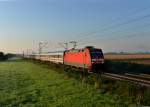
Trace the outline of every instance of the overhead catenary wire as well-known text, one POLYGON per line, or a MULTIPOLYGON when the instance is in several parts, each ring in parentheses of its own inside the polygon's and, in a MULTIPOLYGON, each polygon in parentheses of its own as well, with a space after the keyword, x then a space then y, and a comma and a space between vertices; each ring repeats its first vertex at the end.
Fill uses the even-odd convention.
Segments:
MULTIPOLYGON (((104 39, 107 40, 111 40, 119 38, 119 39, 122 38, 128 38, 128 36, 124 35, 119 36, 121 37, 112 37, 108 39, 104 39)), ((140 28, 141 29, 148 28, 146 27, 150 26, 150 23, 149 23, 147 24, 146 24, 142 26, 138 26, 134 27, 136 28, 136 30, 140 28)), ((132 31, 127 31, 122 33, 130 33, 127 35, 132 35, 132 33, 135 33, 132 31)), ((114 34, 119 32, 120 31, 115 31, 113 32, 108 32, 112 34, 111 35, 113 34, 116 35, 114 34)), ((79 45, 83 44, 87 44, 84 42, 88 42, 85 40, 81 43, 79 43, 79 45)), ((97 36, 91 39, 97 39, 101 37, 97 36)), ((106 35, 107 37, 108 33, 107 35, 105 34, 102 36, 106 35)), ((123 30, 119 30, 121 31, 123 30)), ((138 34, 137 32, 136 34, 138 34)), ((128 29, 129 29, 129 28, 128 27, 128 29)), ((131 29, 131 28, 130 27, 130 29, 131 29)), ((125 30, 126 30, 126 29, 125 28, 125 30)), ((141 33, 140 32, 140 34, 141 34, 141 33)), ((133 36, 134 36, 135 35, 133 35, 133 36)))
MULTIPOLYGON (((133 19, 129 20, 125 22, 121 23, 111 26, 107 27, 103 29, 99 30, 100 31, 102 32, 111 30, 119 27, 125 25, 130 24, 134 22, 136 22, 142 20, 146 18, 149 18, 150 16, 150 14, 147 15, 133 19)), ((92 37, 92 34, 98 33, 96 31, 95 32, 91 32, 88 34, 84 36, 80 36, 83 37, 78 40, 81 40, 87 38, 92 37)))
MULTIPOLYGON (((103 32, 107 31, 120 27, 124 25, 127 25, 138 21, 142 20, 146 18, 149 18, 150 16, 150 14, 149 14, 147 15, 146 15, 132 19, 126 21, 116 24, 111 25, 111 27, 109 24, 109 26, 102 29, 101 30, 93 31, 81 36, 80 37, 78 40, 74 39, 80 43, 78 45, 82 44, 79 42, 82 40, 86 41, 84 40, 87 39, 94 36, 92 35, 95 34, 101 31, 102 34, 103 32)), ((146 10, 150 8, 150 7, 146 7, 146 8, 141 9, 134 12, 131 12, 131 15, 133 15, 141 12, 146 10)), ((125 17, 124 18, 120 18, 114 19, 117 21, 123 19, 125 19, 125 17)), ((126 17, 127 17, 131 16, 129 15, 127 16, 126 17)), ((113 23, 115 22, 114 20, 113 23)))
MULTIPOLYGON (((150 6, 147 7, 145 7, 141 9, 138 9, 134 11, 129 13, 128 15, 124 15, 124 16, 117 18, 112 21, 113 23, 115 23, 126 18, 137 14, 136 14, 145 11, 145 10, 150 9, 150 6)), ((91 31, 91 32, 88 31, 88 32, 81 33, 78 35, 83 36, 83 35, 89 35, 90 34, 96 33, 97 31, 91 31)), ((109 28, 110 24, 103 25, 107 27, 108 26, 109 28)), ((99 31, 99 30, 98 30, 99 31)))
MULTIPOLYGON (((142 37, 150 35, 150 31, 148 32, 146 32, 136 33, 124 35, 117 37, 113 37, 108 39, 104 39, 100 42, 108 41, 107 40, 111 41, 115 40, 119 40, 127 38, 132 38, 137 37, 142 37), (142 35, 143 36, 141 36, 141 35, 142 35)), ((88 42, 90 41, 86 41, 83 43, 78 44, 81 45, 86 45, 87 43, 86 42, 90 43, 88 42)))
MULTIPOLYGON (((137 11, 131 12, 129 15, 125 15, 122 19, 122 16, 121 18, 117 18, 112 21, 114 23, 115 23, 130 16, 131 16, 144 11, 148 9, 150 9, 150 6, 140 9, 136 10, 137 11)), ((82 34, 81 36, 85 35, 86 36, 94 34, 102 30, 105 30, 109 28, 114 26, 115 25, 110 26, 110 24, 108 25, 103 25, 106 26, 104 29, 96 30, 98 31, 93 31, 85 33, 79 33, 82 34), (107 26, 108 26, 108 27, 107 28, 107 26)))
MULTIPOLYGON (((80 38, 78 40, 74 39, 78 42, 80 43, 77 45, 84 44, 79 42, 82 40, 86 41, 84 40, 92 37, 93 37, 93 34, 95 34, 99 32, 100 32, 101 35, 103 32, 112 30, 116 28, 130 24, 136 22, 150 17, 150 14, 139 17, 132 19, 119 23, 116 24, 116 21, 117 23, 119 19, 120 20, 125 19, 125 18, 130 16, 130 14, 122 18, 118 18, 113 21, 114 24, 110 25, 110 24, 102 29, 95 31, 89 32, 85 34, 82 33, 82 37, 81 35, 80 38)), ((146 7, 146 8, 135 10, 137 11, 131 12, 131 15, 135 15, 136 14, 144 11, 150 8, 150 7, 146 7)), ((57 50, 55 49, 57 48, 63 48, 61 47, 54 47, 53 49, 57 50)), ((120 38, 125 38, 121 36, 120 38)), ((94 37, 95 40, 97 37, 94 37)), ((117 36, 116 38, 118 38, 117 36)))

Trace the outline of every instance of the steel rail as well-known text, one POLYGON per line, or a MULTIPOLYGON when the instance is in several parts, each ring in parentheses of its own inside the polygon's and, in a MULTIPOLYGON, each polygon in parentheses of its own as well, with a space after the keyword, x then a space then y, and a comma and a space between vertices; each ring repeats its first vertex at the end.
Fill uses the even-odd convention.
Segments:
POLYGON ((140 85, 148 87, 150 87, 150 81, 143 79, 135 77, 133 77, 125 75, 116 74, 108 73, 103 73, 102 76, 114 79, 119 80, 130 82, 140 85))
POLYGON ((127 76, 138 78, 145 80, 150 80, 150 75, 149 77, 144 75, 139 74, 135 74, 125 73, 126 77, 127 76))
POLYGON ((139 74, 142 76, 147 77, 145 78, 150 78, 150 74, 139 74))

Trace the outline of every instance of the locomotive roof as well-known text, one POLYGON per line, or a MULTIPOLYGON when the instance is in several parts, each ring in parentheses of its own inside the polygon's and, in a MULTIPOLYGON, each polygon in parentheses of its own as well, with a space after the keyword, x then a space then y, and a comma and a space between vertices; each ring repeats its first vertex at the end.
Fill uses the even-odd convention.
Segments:
POLYGON ((83 53, 84 49, 72 49, 70 50, 66 50, 66 52, 81 52, 82 51, 83 53))
POLYGON ((93 50, 94 49, 98 49, 93 47, 93 46, 87 46, 87 47, 80 49, 76 49, 66 50, 66 52, 81 52, 85 51, 85 49, 93 50))

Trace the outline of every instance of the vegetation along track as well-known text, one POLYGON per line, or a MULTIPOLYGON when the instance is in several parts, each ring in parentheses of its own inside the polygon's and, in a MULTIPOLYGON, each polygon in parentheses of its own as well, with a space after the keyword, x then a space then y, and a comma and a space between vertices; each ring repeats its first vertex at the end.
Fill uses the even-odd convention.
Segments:
POLYGON ((150 77, 145 77, 144 79, 144 76, 139 74, 138 75, 136 74, 127 74, 123 75, 119 74, 107 73, 103 73, 102 76, 114 79, 119 80, 121 80, 134 83, 138 85, 149 87, 150 87, 150 77))

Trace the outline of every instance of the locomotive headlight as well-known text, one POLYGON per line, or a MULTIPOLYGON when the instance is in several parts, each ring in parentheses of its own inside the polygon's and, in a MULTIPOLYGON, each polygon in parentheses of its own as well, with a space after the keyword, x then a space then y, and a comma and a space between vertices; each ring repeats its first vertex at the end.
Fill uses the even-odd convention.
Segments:
POLYGON ((96 59, 92 59, 92 61, 96 61, 96 59))
POLYGON ((92 64, 96 63, 92 61, 92 64))
POLYGON ((103 64, 104 64, 104 60, 100 62, 102 63, 103 64))
POLYGON ((104 63, 104 59, 101 59, 101 63, 103 64, 104 63))

